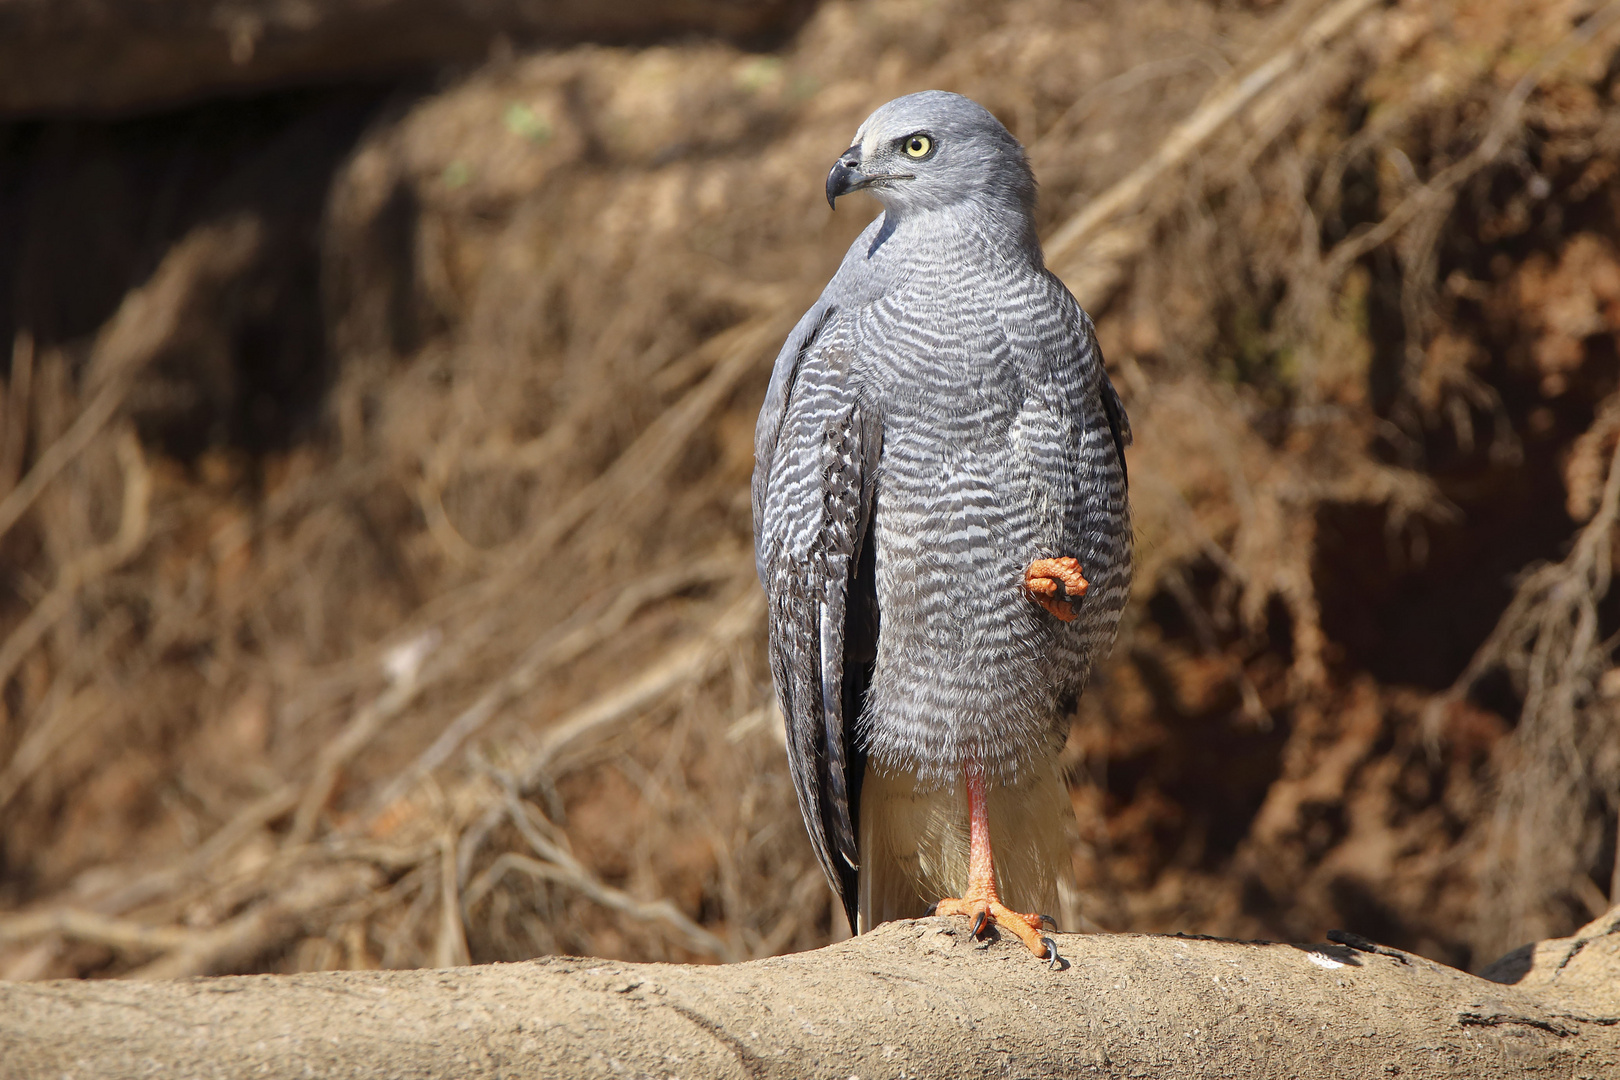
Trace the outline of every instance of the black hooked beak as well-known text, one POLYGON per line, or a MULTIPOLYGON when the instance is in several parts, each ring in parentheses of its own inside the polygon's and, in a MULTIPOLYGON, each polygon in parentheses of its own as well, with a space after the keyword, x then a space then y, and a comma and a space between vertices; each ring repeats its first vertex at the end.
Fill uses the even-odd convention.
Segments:
POLYGON ((874 181, 860 170, 861 160, 860 147, 856 145, 849 148, 832 167, 826 180, 826 192, 829 206, 835 208, 836 198, 869 186, 874 181))

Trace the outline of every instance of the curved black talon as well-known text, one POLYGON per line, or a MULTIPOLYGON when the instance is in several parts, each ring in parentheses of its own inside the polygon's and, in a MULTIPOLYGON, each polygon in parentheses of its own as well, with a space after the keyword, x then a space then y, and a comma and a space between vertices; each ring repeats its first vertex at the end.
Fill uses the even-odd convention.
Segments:
POLYGON ((1048 965, 1049 969, 1056 969, 1061 964, 1065 963, 1058 953, 1055 940, 1051 936, 1043 935, 1041 940, 1047 951, 1048 955, 1048 965))
POLYGON ((1057 922, 1052 916, 1040 913, 1039 917, 1044 925, 1055 932, 1060 932, 1060 928, 1057 922))
POLYGON ((925 917, 932 917, 936 915, 939 906, 939 902, 934 902, 928 906, 925 913, 925 917))
POLYGON ((988 921, 988 915, 985 911, 980 911, 975 914, 972 933, 975 938, 979 938, 988 921))

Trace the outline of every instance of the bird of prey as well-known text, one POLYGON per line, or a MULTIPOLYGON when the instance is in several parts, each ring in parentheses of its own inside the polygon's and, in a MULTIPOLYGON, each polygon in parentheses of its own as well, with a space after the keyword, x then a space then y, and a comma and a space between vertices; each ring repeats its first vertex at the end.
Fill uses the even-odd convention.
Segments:
POLYGON ((883 206, 779 352, 757 427, 752 497, 757 570, 768 597, 770 655, 799 805, 821 865, 858 933, 891 919, 936 913, 969 915, 976 937, 996 923, 1016 934, 1039 957, 1056 956, 1041 927, 1069 861, 1066 825, 1074 819, 1056 757, 1094 659, 1111 647, 1132 572, 1124 448, 1131 438, 1124 409, 1106 374, 1090 319, 1045 264, 1033 222, 1036 183, 1020 144, 988 110, 961 95, 932 91, 893 99, 868 117, 826 178, 827 199, 868 189, 883 206))

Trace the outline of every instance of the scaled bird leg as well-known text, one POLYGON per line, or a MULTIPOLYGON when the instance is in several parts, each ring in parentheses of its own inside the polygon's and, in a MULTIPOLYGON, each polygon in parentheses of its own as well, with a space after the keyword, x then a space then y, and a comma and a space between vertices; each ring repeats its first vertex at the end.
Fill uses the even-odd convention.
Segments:
POLYGON ((986 789, 982 768, 971 760, 964 769, 970 817, 970 848, 968 885, 963 897, 942 899, 935 907, 934 913, 942 916, 966 915, 973 919, 973 933, 980 938, 992 923, 1002 925, 1019 937, 1037 958, 1056 957, 1055 949, 1042 934, 1043 917, 1039 914, 1020 914, 1003 905, 998 897, 988 823, 986 789))
POLYGON ((1079 561, 1071 557, 1036 559, 1026 568, 1023 585, 1028 595, 1055 617, 1065 622, 1072 621, 1077 615, 1068 601, 1077 601, 1084 596, 1089 586, 1082 573, 1079 561))

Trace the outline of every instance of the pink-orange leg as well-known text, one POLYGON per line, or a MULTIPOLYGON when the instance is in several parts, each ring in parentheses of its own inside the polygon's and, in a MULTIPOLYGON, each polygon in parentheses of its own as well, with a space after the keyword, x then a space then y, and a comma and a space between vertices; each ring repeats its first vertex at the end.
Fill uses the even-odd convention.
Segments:
POLYGON ((1077 601, 1084 596, 1089 586, 1083 575, 1078 560, 1071 557, 1036 559, 1026 568, 1023 585, 1028 595, 1054 616, 1065 622, 1072 621, 1077 615, 1068 601, 1077 601))
POLYGON ((970 849, 968 886, 963 897, 942 899, 933 912, 939 915, 966 915, 973 919, 973 933, 978 938, 993 924, 1004 926, 1021 939, 1036 957, 1056 959, 1055 945, 1042 935, 1043 915, 1017 913, 1001 903, 997 891, 987 812, 986 785, 980 765, 971 761, 966 765, 965 774, 970 821, 970 849))

